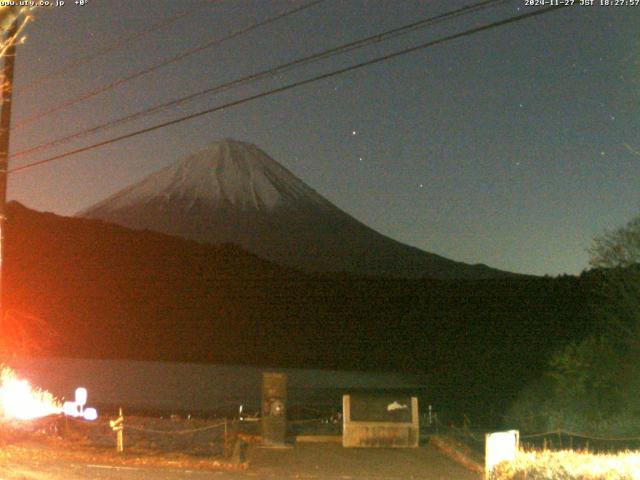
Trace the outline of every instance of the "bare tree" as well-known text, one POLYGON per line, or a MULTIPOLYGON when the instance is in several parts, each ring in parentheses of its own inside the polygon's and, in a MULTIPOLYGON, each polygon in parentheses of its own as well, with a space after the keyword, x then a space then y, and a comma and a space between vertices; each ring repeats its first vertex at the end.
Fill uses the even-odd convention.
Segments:
POLYGON ((615 230, 607 232, 602 236, 595 238, 589 251, 590 255, 590 266, 597 268, 617 268, 615 267, 628 268, 640 265, 640 215, 633 219, 626 225, 615 230))

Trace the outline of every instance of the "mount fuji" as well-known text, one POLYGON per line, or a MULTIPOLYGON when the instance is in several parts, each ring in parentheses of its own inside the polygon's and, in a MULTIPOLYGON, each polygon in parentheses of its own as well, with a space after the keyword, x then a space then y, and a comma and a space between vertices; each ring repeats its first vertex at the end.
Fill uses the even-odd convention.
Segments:
POLYGON ((373 230, 338 208, 253 144, 224 139, 161 170, 81 212, 77 216, 102 220, 138 230, 146 229, 212 244, 234 243, 257 255, 279 264, 309 272, 344 272, 367 275, 413 278, 489 278, 514 275, 481 264, 471 265, 455 261, 400 243, 373 230))

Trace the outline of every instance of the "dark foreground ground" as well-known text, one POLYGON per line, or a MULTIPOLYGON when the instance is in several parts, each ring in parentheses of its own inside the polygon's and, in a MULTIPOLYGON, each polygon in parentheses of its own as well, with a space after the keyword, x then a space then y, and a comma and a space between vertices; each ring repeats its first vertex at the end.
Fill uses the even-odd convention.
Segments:
POLYGON ((200 465, 196 462, 166 461, 160 466, 153 462, 135 461, 122 462, 109 455, 78 454, 64 450, 62 445, 33 445, 7 446, 1 450, 0 479, 15 480, 79 480, 97 479, 147 480, 151 479, 164 480, 192 479, 197 480, 217 479, 222 480, 256 479, 379 480, 423 479, 428 480, 444 479, 465 480, 476 480, 481 477, 460 466, 429 445, 416 449, 344 449, 340 444, 302 443, 286 449, 269 449, 253 446, 247 451, 248 468, 242 471, 213 470, 210 465, 200 465))

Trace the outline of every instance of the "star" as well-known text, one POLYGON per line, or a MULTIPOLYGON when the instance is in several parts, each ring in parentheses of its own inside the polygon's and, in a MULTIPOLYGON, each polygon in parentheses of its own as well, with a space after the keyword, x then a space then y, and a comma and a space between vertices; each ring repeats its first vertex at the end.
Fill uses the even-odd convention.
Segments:
POLYGON ((419 184, 419 188, 423 188, 425 186, 422 184, 423 183, 419 184))
POLYGON ((359 157, 359 161, 362 162, 363 160, 363 158, 361 157, 359 157))
POLYGON ((636 155, 640 156, 640 150, 636 149, 627 143, 623 143, 623 144, 628 151, 636 155))
POLYGON ((359 133, 355 130, 352 131, 352 136, 358 135, 356 134, 359 133))

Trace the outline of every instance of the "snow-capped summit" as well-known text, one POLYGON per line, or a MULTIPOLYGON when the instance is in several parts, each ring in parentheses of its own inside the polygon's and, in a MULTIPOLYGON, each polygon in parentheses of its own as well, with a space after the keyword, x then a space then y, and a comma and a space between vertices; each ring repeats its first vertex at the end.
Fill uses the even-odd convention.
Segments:
POLYGON ((362 274, 409 277, 460 278, 477 278, 499 276, 506 274, 482 265, 469 265, 453 261, 400 243, 374 231, 335 206, 253 144, 224 139, 157 172, 78 214, 84 217, 100 219, 136 229, 147 229, 184 237, 207 243, 235 243, 256 254, 280 264, 308 271, 344 271, 362 274))
POLYGON ((175 202, 188 207, 203 203, 213 208, 231 208, 247 211, 253 210, 267 212, 280 208, 294 208, 300 203, 326 208, 330 208, 331 204, 278 163, 254 145, 229 139, 224 139, 153 174, 143 181, 115 194, 81 214, 85 216, 97 216, 135 205, 153 203, 160 201, 175 202))

